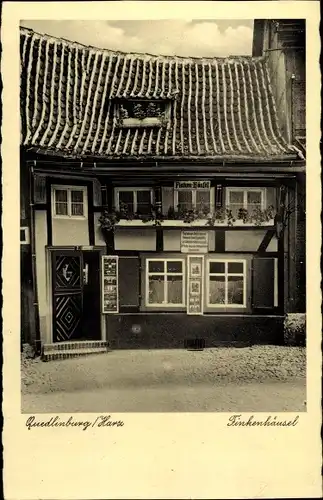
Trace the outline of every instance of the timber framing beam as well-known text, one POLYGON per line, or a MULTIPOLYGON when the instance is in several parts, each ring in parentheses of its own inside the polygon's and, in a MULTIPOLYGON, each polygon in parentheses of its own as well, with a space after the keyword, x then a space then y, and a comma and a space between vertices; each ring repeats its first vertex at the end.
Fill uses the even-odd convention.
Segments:
POLYGON ((272 239, 275 233, 275 229, 269 229, 268 232, 267 230, 263 239, 258 248, 257 252, 265 252, 268 247, 270 242, 272 239))

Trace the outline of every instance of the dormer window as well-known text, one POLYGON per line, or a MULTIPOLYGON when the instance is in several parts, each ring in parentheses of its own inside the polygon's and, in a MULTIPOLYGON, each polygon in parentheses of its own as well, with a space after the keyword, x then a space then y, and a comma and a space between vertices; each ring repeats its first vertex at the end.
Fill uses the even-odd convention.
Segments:
POLYGON ((170 102, 165 100, 148 100, 133 99, 129 100, 123 100, 116 103, 116 113, 115 117, 117 126, 125 128, 138 127, 166 127, 169 125, 170 109, 170 102))

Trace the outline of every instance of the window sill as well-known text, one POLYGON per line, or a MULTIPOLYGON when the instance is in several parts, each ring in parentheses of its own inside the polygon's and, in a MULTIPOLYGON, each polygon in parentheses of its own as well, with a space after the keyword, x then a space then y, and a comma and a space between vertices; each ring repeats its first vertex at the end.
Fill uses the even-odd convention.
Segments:
POLYGON ((83 221, 87 220, 87 217, 85 216, 77 216, 59 215, 53 215, 52 218, 56 220, 72 220, 74 221, 79 220, 83 221))

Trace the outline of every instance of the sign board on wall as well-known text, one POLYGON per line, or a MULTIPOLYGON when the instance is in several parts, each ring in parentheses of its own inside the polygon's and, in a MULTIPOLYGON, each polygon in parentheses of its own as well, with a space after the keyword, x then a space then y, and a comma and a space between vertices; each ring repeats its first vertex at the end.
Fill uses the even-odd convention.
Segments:
POLYGON ((203 314, 203 300, 204 296, 203 289, 204 260, 204 256, 188 255, 188 276, 187 299, 187 314, 192 315, 199 315, 203 314))
POLYGON ((192 181, 175 181, 174 184, 174 188, 177 189, 189 189, 191 190, 196 189, 203 190, 201 189, 210 190, 211 185, 211 181, 194 180, 190 180, 192 181))
POLYGON ((118 256, 102 256, 102 311, 104 314, 111 313, 118 313, 119 309, 118 290, 118 256))
POLYGON ((208 239, 208 231, 195 231, 189 230, 191 231, 181 231, 181 253, 207 253, 209 244, 208 239))

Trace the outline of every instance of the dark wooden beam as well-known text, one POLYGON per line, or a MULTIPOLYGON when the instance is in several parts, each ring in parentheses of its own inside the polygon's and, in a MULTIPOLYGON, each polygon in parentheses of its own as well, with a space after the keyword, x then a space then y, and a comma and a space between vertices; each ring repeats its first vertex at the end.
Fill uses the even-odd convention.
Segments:
POLYGON ((215 229, 215 252, 221 252, 221 253, 225 252, 225 231, 223 230, 215 229))
POLYGON ((265 234, 265 235, 257 250, 258 252, 262 252, 266 251, 267 248, 275 233, 275 229, 269 229, 265 234))

